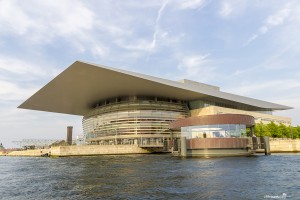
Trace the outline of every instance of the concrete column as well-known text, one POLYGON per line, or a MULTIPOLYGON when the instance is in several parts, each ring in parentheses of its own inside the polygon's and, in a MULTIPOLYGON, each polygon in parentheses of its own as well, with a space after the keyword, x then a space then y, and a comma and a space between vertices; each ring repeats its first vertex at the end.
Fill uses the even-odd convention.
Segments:
POLYGON ((252 137, 252 141, 253 147, 254 150, 258 149, 258 142, 257 137, 252 137))
POLYGON ((73 127, 72 126, 68 126, 67 129, 67 143, 70 145, 72 145, 72 133, 73 127))
POLYGON ((265 155, 271 155, 270 149, 269 138, 268 136, 264 136, 263 139, 264 137, 264 142, 265 146, 264 144, 265 148, 265 155))
POLYGON ((186 157, 187 156, 186 141, 186 137, 181 137, 181 155, 182 157, 186 157))
POLYGON ((254 126, 250 127, 250 137, 253 137, 254 133, 254 126))

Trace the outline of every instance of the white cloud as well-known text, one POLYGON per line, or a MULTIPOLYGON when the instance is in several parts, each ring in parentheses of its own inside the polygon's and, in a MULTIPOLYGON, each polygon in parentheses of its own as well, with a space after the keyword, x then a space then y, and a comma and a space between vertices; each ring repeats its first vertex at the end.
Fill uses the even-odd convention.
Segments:
POLYGON ((205 4, 205 0, 179 0, 174 2, 178 5, 175 5, 180 9, 201 9, 205 4))
POLYGON ((27 98, 39 89, 40 86, 33 84, 33 81, 37 81, 44 82, 43 78, 44 79, 49 79, 55 76, 59 73, 58 69, 52 67, 50 68, 46 65, 41 66, 22 60, 8 56, 0 55, 0 72, 2 72, 0 76, 0 101, 14 101, 23 100, 27 98))
POLYGON ((289 7, 291 5, 287 4, 286 6, 273 15, 267 17, 267 19, 265 21, 263 26, 259 29, 261 34, 265 34, 267 32, 272 28, 276 26, 278 26, 284 23, 284 22, 289 15, 291 10, 289 7))
POLYGON ((217 1, 219 8, 217 11, 217 13, 221 18, 226 19, 237 19, 237 17, 243 16, 247 11, 248 8, 253 5, 253 1, 249 1, 231 0, 224 0, 222 1, 217 1))
POLYGON ((40 67, 32 63, 28 63, 22 60, 15 58, 10 57, 5 55, 1 55, 0 53, 0 70, 4 70, 12 73, 22 75, 27 74, 30 76, 49 76, 49 74, 48 70, 43 69, 40 67))
POLYGON ((156 1, 140 4, 133 1, 113 3, 109 2, 95 3, 72 0, 58 1, 60 0, 44 1, 38 1, 30 0, 26 2, 11 0, 0 1, 0 9, 8 7, 2 15, 0 11, 0 26, 5 28, 0 29, 0 33, 18 37, 23 42, 30 43, 34 46, 47 45, 52 45, 57 46, 56 42, 61 41, 67 46, 71 44, 75 53, 86 54, 90 53, 95 58, 103 60, 110 60, 111 53, 116 51, 115 48, 128 51, 144 51, 136 55, 147 57, 149 53, 154 53, 162 46, 171 46, 179 41, 182 37, 183 33, 175 34, 165 29, 161 23, 166 8, 170 3, 171 6, 183 9, 195 9, 200 7, 205 1, 156 1), (143 27, 149 29, 149 26, 153 31, 150 38, 149 34, 140 34, 143 27), (155 19, 152 15, 144 15, 143 10, 153 13, 157 11, 155 19), (137 16, 147 16, 144 18, 140 18, 137 16), (134 12, 136 17, 131 16, 134 12), (17 31, 14 27, 18 27, 17 31))
POLYGON ((16 124, 17 121, 18 123, 19 124, 24 123, 36 120, 38 119, 38 116, 31 113, 33 112, 29 110, 18 109, 17 107, 18 105, 10 103, 4 107, 0 107, 1 115, 0 125, 7 125, 11 126, 11 125, 16 124), (19 114, 22 113, 21 115, 19 114))
POLYGON ((1 32, 5 31, 6 32, 14 32, 20 35, 25 34, 27 31, 29 27, 33 26, 33 25, 30 19, 20 6, 18 6, 16 1, 12 0, 4 0, 0 1, 0 18, 1 32))
POLYGON ((284 105, 288 105, 295 108, 299 108, 300 110, 300 94, 288 94, 290 95, 285 95, 278 100, 277 102, 284 105))
POLYGON ((108 55, 110 50, 104 46, 105 47, 103 47, 99 45, 95 45, 92 49, 91 51, 93 55, 103 57, 107 55, 108 55))
POLYGON ((30 39, 39 42, 44 42, 50 40, 55 36, 65 36, 76 35, 79 37, 84 37, 84 31, 87 30, 92 29, 94 25, 94 14, 81 3, 77 1, 44 1, 41 2, 37 1, 31 1, 27 2, 5 0, 0 2, 1 13, 0 22, 1 26, 6 28, 1 30, 23 35, 30 35, 30 39))
POLYGON ((300 110, 300 96, 297 92, 297 94, 293 94, 291 95, 292 92, 289 92, 289 94, 281 96, 281 99, 277 100, 276 103, 293 107, 293 109, 281 111, 278 111, 274 112, 274 115, 283 116, 287 116, 292 118, 292 124, 295 126, 300 125, 300 120, 299 116, 300 110))
POLYGON ((207 54, 196 54, 198 55, 184 56, 181 58, 181 62, 179 63, 178 68, 181 73, 181 77, 177 77, 180 79, 187 78, 204 82, 214 76, 214 72, 215 68, 212 64, 212 61, 207 58, 211 55, 207 54))
POLYGON ((152 40, 149 38, 140 38, 129 41, 131 42, 126 41, 123 39, 119 39, 115 41, 115 42, 118 46, 127 50, 134 51, 139 51, 139 57, 144 56, 145 56, 144 52, 148 53, 149 52, 154 53, 152 52, 158 51, 159 47, 166 46, 170 48, 179 44, 185 36, 186 35, 182 33, 178 35, 173 35, 169 34, 169 32, 161 30, 154 32, 152 40))
POLYGON ((230 15, 232 13, 233 9, 232 5, 231 4, 227 2, 223 2, 223 3, 219 12, 219 15, 223 16, 221 17, 226 17, 230 15))
POLYGON ((205 55, 200 55, 188 56, 184 57, 182 61, 181 66, 182 68, 182 66, 190 69, 194 69, 202 65, 207 62, 207 58, 209 57, 209 54, 203 54, 205 55))
POLYGON ((38 89, 38 87, 37 86, 29 87, 23 87, 19 85, 8 81, 0 80, 0 101, 16 101, 23 100, 27 98, 31 95, 35 93, 38 89))
POLYGON ((166 0, 164 1, 163 1, 160 7, 157 12, 157 15, 155 21, 154 29, 152 37, 152 40, 143 38, 137 39, 134 41, 130 43, 124 42, 124 40, 122 39, 117 40, 116 43, 117 44, 121 47, 129 50, 144 51, 151 51, 155 49, 157 44, 158 37, 165 35, 166 33, 163 32, 160 27, 160 24, 159 24, 164 10, 168 3, 168 1, 166 0))
POLYGON ((155 26, 155 30, 153 34, 152 41, 150 47, 150 49, 154 49, 156 45, 157 39, 157 37, 160 31, 159 24, 162 14, 168 2, 169 1, 164 1, 159 10, 157 16, 155 26))
MULTIPOLYGON (((250 82, 242 83, 239 85, 235 85, 234 88, 228 89, 228 91, 241 95, 249 95, 257 93, 262 92, 266 95, 268 95, 264 92, 268 90, 270 95, 272 91, 276 93, 277 97, 279 92, 280 93, 285 92, 290 93, 286 91, 295 91, 300 89, 300 83, 298 79, 294 79, 290 78, 292 79, 286 79, 269 81, 265 82, 250 82), (276 88, 276 91, 273 89, 276 88)), ((284 95, 283 98, 285 98, 284 95)))
MULTIPOLYGON (((291 118, 292 120, 292 125, 295 126, 299 126, 300 124, 299 114, 297 113, 300 113, 300 108, 298 107, 299 108, 290 109, 292 110, 277 111, 273 112, 274 115, 279 116, 287 117, 287 116, 291 118)), ((288 103, 290 102, 287 102, 287 104, 284 104, 284 102, 281 104, 285 105, 289 105, 288 103)))
POLYGON ((95 24, 95 17, 94 13, 83 4, 77 1, 78 2, 70 1, 63 1, 66 3, 64 3, 60 1, 52 5, 53 11, 55 8, 56 13, 52 13, 57 16, 56 17, 55 23, 51 24, 51 28, 54 28, 54 30, 59 31, 61 35, 73 35, 71 34, 79 35, 83 34, 85 30, 90 30, 94 28, 95 24), (67 15, 64 12, 69 11, 67 15), (70 9, 72 9, 71 11, 70 13, 70 9))
POLYGON ((253 34, 244 44, 243 46, 246 46, 256 39, 258 36, 258 34, 253 34))
POLYGON ((163 29, 165 28, 161 25, 161 20, 163 19, 163 15, 165 11, 167 6, 172 3, 175 3, 172 1, 167 1, 167 0, 162 2, 157 11, 156 17, 154 23, 151 27, 153 31, 152 37, 147 36, 149 35, 144 35, 141 37, 136 37, 134 36, 130 38, 120 38, 116 40, 115 41, 115 42, 118 46, 127 50, 134 51, 136 51, 143 52, 135 55, 147 57, 149 53, 155 53, 159 51, 160 47, 164 46, 168 46, 169 48, 179 43, 184 36, 184 34, 182 33, 177 35, 173 35, 169 32, 163 29))
POLYGON ((109 49, 100 39, 105 35, 110 34, 113 36, 120 36, 129 32, 124 29, 113 25, 108 22, 111 20, 105 21, 98 19, 93 11, 87 7, 87 5, 80 1, 73 1, 69 0, 61 1, 56 0, 50 1, 9 1, 5 0, 0 2, 0 27, 1 25, 0 33, 12 35, 22 35, 22 40, 32 43, 33 45, 48 44, 53 42, 57 39, 61 39, 73 45, 78 51, 82 53, 87 51, 96 52, 102 56, 107 56, 107 50, 106 54, 100 53, 99 46, 102 46, 103 49, 109 49), (95 35, 97 30, 104 34, 99 35, 95 35))
POLYGON ((82 134, 82 127, 81 122, 82 118, 77 116, 69 116, 60 114, 41 112, 34 111, 30 110, 18 109, 15 103, 10 102, 3 106, 0 107, 0 123, 1 131, 4 135, 1 135, 1 141, 6 148, 16 147, 16 144, 13 144, 12 141, 19 141, 23 139, 33 138, 38 139, 65 139, 66 135, 66 127, 70 125, 74 127, 74 131, 73 138, 77 135, 82 134))
POLYGON ((288 19, 291 15, 293 7, 290 3, 288 3, 285 5, 273 14, 268 16, 264 21, 262 26, 259 28, 258 32, 252 35, 247 41, 244 45, 245 46, 249 44, 256 39, 261 35, 265 34, 271 30, 272 29, 276 27, 284 24, 288 19))
POLYGON ((292 77, 290 79, 272 80, 267 79, 263 81, 256 81, 246 82, 234 85, 231 89, 226 89, 231 93, 237 94, 260 99, 272 102, 283 105, 289 106, 294 108, 294 109, 282 111, 278 111, 274 112, 274 115, 289 117, 291 117, 294 125, 300 124, 300 119, 298 115, 300 108, 300 97, 299 93, 294 92, 300 90, 300 83, 296 77, 292 77))
POLYGON ((282 24, 286 17, 288 17, 291 10, 290 11, 289 5, 286 5, 285 7, 274 15, 268 17, 265 23, 267 25, 272 26, 276 26, 282 24))
POLYGON ((122 39, 123 40, 119 40, 115 41, 117 45, 118 45, 122 48, 129 50, 138 51, 150 51, 148 50, 152 49, 153 45, 151 40, 149 40, 142 38, 144 39, 137 39, 134 41, 129 42, 131 43, 126 42, 122 39))

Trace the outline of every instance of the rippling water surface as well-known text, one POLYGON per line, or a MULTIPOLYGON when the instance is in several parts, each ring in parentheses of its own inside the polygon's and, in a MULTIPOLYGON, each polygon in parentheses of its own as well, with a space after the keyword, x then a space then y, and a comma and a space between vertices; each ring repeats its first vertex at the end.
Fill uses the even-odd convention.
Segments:
POLYGON ((97 156, 93 157, 39 158, 17 157, 0 157, 0 199, 127 199, 264 199, 276 196, 281 197, 284 192, 288 199, 300 199, 300 154, 276 154, 269 156, 240 157, 205 159, 201 158, 183 159, 166 155, 155 155, 97 156))

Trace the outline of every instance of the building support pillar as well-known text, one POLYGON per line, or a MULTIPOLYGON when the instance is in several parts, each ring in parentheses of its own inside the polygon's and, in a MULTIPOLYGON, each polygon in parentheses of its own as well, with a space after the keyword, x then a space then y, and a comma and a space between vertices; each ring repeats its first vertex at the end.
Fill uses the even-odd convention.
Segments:
POLYGON ((250 137, 253 137, 254 133, 254 126, 251 126, 250 129, 250 137))
POLYGON ((186 142, 186 137, 181 137, 181 149, 180 153, 181 151, 181 156, 184 157, 188 156, 187 155, 186 142))
POLYGON ((263 137, 264 141, 265 153, 265 155, 271 155, 270 148, 269 140, 269 136, 265 136, 263 137))

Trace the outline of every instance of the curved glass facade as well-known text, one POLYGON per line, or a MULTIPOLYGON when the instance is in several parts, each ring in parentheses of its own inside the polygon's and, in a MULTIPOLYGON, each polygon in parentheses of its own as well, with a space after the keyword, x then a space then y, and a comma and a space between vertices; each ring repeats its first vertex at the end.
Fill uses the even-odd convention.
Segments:
POLYGON ((185 103, 181 101, 176 100, 153 98, 155 97, 126 97, 128 98, 109 100, 100 103, 89 113, 83 118, 83 129, 86 141, 91 143, 95 142, 100 144, 115 143, 114 139, 118 139, 117 143, 126 144, 136 143, 133 139, 142 138, 153 138, 153 134, 158 138, 169 137, 170 135, 169 123, 174 120, 187 117, 188 113, 188 109, 185 103))
POLYGON ((186 139, 199 138, 229 138, 246 137, 246 125, 242 124, 217 124, 215 125, 208 125, 192 126, 182 127, 181 130, 181 136, 188 138, 186 139))

